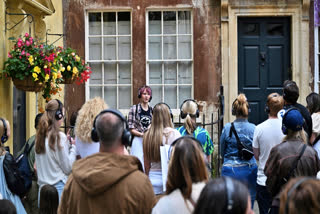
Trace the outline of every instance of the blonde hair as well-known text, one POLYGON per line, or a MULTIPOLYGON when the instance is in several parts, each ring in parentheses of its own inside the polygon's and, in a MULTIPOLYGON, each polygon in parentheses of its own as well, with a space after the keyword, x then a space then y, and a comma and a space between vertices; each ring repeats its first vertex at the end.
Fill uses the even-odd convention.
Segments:
MULTIPOLYGON (((7 136, 9 132, 10 134, 10 125, 9 121, 4 118, 1 118, 5 121, 6 125, 7 133, 6 132, 7 136)), ((1 137, 4 133, 4 125, 1 119, 0 122, 0 139, 1 137)), ((4 146, 3 148, 1 141, 0 143, 0 156, 4 154, 3 153, 5 152, 4 146)))
POLYGON ((171 120, 170 112, 168 106, 164 104, 157 104, 153 109, 152 121, 151 124, 150 128, 146 133, 144 136, 143 141, 143 147, 144 157, 148 160, 152 162, 158 162, 161 160, 160 157, 160 147, 162 144, 163 137, 164 133, 163 132, 164 128, 170 127, 173 128, 173 124, 171 120))
POLYGON ((97 115, 103 110, 108 108, 108 106, 104 101, 103 99, 99 97, 95 97, 95 98, 88 100, 81 108, 78 113, 78 116, 76 120, 75 129, 75 135, 83 142, 87 143, 91 143, 92 142, 91 137, 91 131, 93 127, 93 122, 96 116, 97 115))
POLYGON ((181 137, 176 143, 174 147, 172 156, 169 164, 168 177, 166 185, 166 194, 169 194, 175 190, 179 188, 185 200, 191 197, 192 188, 192 184, 195 183, 208 180, 208 176, 207 169, 205 163, 203 150, 201 145, 193 139, 189 137, 181 137))
POLYGON ((232 108, 233 110, 235 115, 238 117, 239 116, 244 117, 248 117, 249 111, 249 105, 246 98, 245 94, 241 93, 241 95, 240 93, 234 102, 233 101, 232 108))
POLYGON ((190 101, 187 101, 182 105, 181 110, 183 113, 187 115, 184 122, 184 126, 188 134, 192 134, 196 128, 196 122, 192 119, 195 118, 196 118, 196 114, 198 106, 197 105, 194 101, 188 100, 190 101))
MULTIPOLYGON (((60 130, 59 123, 57 123, 57 120, 55 116, 57 111, 58 109, 59 111, 59 103, 58 101, 54 99, 55 100, 50 100, 46 105, 44 114, 42 115, 38 125, 38 128, 36 133, 36 137, 35 152, 38 154, 45 153, 45 140, 47 136, 48 138, 49 146, 54 152, 55 150, 55 144, 57 143, 59 149, 61 148, 60 143, 60 133, 59 135, 60 130)), ((61 111, 63 107, 63 106, 62 102, 61 105, 61 111)))
POLYGON ((283 108, 284 102, 283 97, 281 96, 277 93, 272 93, 268 95, 267 101, 267 105, 270 111, 269 114, 272 116, 277 116, 277 113, 283 108))
POLYGON ((307 135, 306 133, 303 129, 298 131, 292 131, 291 129, 287 129, 288 133, 283 139, 283 142, 291 140, 300 140, 305 144, 307 144, 307 139, 306 135, 307 135))

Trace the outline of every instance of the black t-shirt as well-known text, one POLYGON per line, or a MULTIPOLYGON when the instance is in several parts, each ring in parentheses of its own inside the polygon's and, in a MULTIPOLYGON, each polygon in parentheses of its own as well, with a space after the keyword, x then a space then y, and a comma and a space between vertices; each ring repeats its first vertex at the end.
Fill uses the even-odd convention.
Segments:
POLYGON ((302 115, 305 121, 303 127, 305 131, 308 135, 309 139, 311 137, 312 131, 312 119, 309 112, 306 107, 298 103, 296 103, 292 105, 288 105, 284 106, 284 109, 288 109, 294 107, 298 109, 302 115))
POLYGON ((141 111, 139 117, 140 115, 140 122, 142 125, 144 129, 148 128, 151 123, 152 116, 151 115, 151 109, 149 106, 147 111, 145 111, 141 106, 141 111))

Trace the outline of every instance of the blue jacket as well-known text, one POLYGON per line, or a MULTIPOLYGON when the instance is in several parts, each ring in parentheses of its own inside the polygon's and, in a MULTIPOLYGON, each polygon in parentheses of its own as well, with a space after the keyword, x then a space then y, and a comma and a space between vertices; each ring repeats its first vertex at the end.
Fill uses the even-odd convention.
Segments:
MULTIPOLYGON (((253 156, 252 159, 248 161, 240 159, 238 155, 238 153, 237 142, 234 134, 232 133, 230 138, 230 135, 231 123, 227 123, 224 127, 220 138, 220 153, 223 159, 223 164, 237 165, 244 164, 256 164, 256 160, 253 156)), ((234 121, 234 125, 237 133, 241 141, 247 145, 252 147, 253 137, 255 128, 254 124, 248 122, 247 119, 237 119, 234 121)))

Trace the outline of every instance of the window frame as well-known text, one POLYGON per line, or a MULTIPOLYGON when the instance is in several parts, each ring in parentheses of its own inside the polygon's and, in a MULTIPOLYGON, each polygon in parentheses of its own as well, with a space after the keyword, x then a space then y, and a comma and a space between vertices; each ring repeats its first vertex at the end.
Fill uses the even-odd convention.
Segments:
POLYGON ((101 77, 101 83, 90 84, 90 78, 85 84, 85 101, 90 100, 90 86, 97 87, 101 87, 102 92, 101 94, 102 98, 107 103, 105 99, 105 87, 116 87, 116 106, 115 108, 120 110, 120 102, 119 93, 120 95, 119 89, 121 86, 130 87, 130 103, 128 108, 121 108, 121 110, 128 110, 132 104, 133 100, 133 66, 133 38, 132 31, 133 33, 132 22, 132 12, 133 14, 132 8, 118 8, 120 9, 114 8, 116 9, 91 9, 85 11, 85 59, 86 63, 102 63, 101 68, 102 72, 101 77), (116 12, 116 35, 103 35, 103 12, 116 12), (130 12, 130 34, 120 35, 118 33, 118 12, 130 12), (115 36, 116 40, 116 60, 108 60, 104 59, 104 42, 103 38, 110 38, 115 36), (89 13, 101 13, 101 35, 89 35, 89 13), (89 38, 101 38, 101 60, 89 60, 89 38), (121 59, 117 59, 118 55, 119 46, 118 41, 120 37, 130 37, 130 59, 126 60, 121 59), (106 63, 116 63, 116 83, 111 84, 109 83, 105 83, 104 76, 105 72, 104 68, 106 63), (119 83, 119 64, 122 62, 130 63, 130 85, 128 82, 127 84, 119 83))
MULTIPOLYGON (((152 86, 161 86, 162 94, 163 96, 165 86, 176 86, 176 90, 177 94, 176 99, 177 106, 175 107, 171 106, 174 114, 179 114, 180 108, 180 104, 184 101, 179 99, 179 86, 191 86, 191 96, 190 98, 194 99, 194 42, 193 19, 193 12, 192 7, 182 7, 164 8, 158 7, 156 8, 147 8, 145 17, 146 35, 146 82, 152 89, 152 86), (172 11, 176 12, 176 34, 163 34, 163 12, 167 11, 172 11), (179 59, 178 53, 179 47, 178 36, 191 36, 191 59, 179 59), (177 59, 164 59, 163 49, 164 47, 164 36, 176 37, 176 49, 177 59), (162 63, 161 70, 162 68, 162 79, 161 84, 149 84, 149 62, 157 62, 162 63), (190 26, 191 24, 190 34, 179 34, 178 27, 178 11, 186 11, 190 12, 190 26), (153 37, 161 36, 161 59, 149 59, 149 36, 155 36, 153 37), (177 75, 176 73, 177 82, 174 84, 165 83, 164 72, 164 62, 177 62, 177 75), (162 29, 160 34, 149 34, 149 12, 161 12, 161 29, 162 29), (184 83, 179 83, 179 74, 178 63, 181 62, 191 62, 191 83, 188 84, 184 83)), ((164 102, 164 95, 160 101, 160 102, 164 102)))
POLYGON ((319 30, 320 30, 319 26, 315 26, 314 29, 314 63, 314 92, 319 93, 320 84, 319 77, 320 73, 319 66, 320 68, 319 63, 320 52, 319 41, 319 30))

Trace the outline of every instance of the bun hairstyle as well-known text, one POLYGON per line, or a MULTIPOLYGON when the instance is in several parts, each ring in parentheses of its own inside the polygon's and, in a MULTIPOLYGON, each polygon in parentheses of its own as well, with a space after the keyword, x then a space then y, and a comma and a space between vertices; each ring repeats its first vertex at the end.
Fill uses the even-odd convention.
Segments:
POLYGON ((283 98, 277 93, 272 93, 270 94, 269 94, 267 99, 266 108, 267 113, 268 113, 272 116, 276 116, 279 111, 283 108, 284 102, 283 98))
POLYGON ((238 95, 238 96, 235 100, 232 105, 232 115, 244 117, 248 117, 249 111, 249 102, 248 104, 247 99, 245 95, 245 94, 242 93, 238 95))

